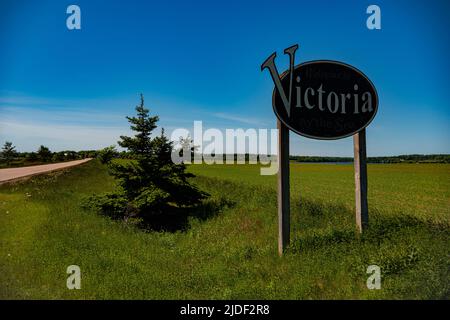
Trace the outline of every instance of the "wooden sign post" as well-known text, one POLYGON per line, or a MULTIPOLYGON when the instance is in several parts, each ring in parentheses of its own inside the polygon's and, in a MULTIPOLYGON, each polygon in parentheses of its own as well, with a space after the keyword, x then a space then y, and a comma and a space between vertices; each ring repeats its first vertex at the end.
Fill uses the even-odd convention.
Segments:
POLYGON ((367 189, 367 176, 366 153, 366 137, 365 128, 360 131, 353 136, 354 148, 354 165, 355 187, 356 220, 357 227, 360 233, 368 226, 368 212, 367 189))
POLYGON ((277 120, 278 136, 278 222, 279 226, 278 249, 279 253, 281 256, 290 242, 290 189, 289 174, 290 176, 289 167, 289 129, 279 120, 277 120))
POLYGON ((356 226, 361 233, 368 225, 367 180, 366 155, 366 133, 365 129, 375 117, 378 107, 378 96, 375 88, 371 81, 359 70, 342 62, 326 60, 310 61, 294 66, 295 56, 298 45, 294 45, 284 50, 290 59, 289 69, 279 75, 275 64, 276 52, 269 56, 261 66, 261 70, 268 69, 275 85, 272 97, 272 104, 274 112, 277 117, 278 139, 278 213, 279 228, 278 249, 280 256, 284 253, 290 241, 289 140, 289 130, 309 138, 327 140, 339 139, 352 136, 354 140, 355 197, 356 205, 356 226))

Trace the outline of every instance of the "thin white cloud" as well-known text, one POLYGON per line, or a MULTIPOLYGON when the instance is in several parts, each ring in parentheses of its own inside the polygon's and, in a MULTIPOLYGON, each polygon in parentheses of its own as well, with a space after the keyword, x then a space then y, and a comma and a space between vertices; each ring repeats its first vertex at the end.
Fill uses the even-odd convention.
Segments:
POLYGON ((77 125, 59 125, 44 123, 32 123, 0 121, 0 138, 3 140, 11 140, 17 146, 19 151, 29 151, 36 150, 40 144, 46 145, 55 151, 71 149, 79 150, 96 149, 116 143, 120 135, 125 135, 130 133, 126 127, 101 127, 77 125))
POLYGON ((254 125, 258 126, 265 125, 266 121, 259 119, 252 118, 248 117, 244 117, 236 115, 224 113, 213 113, 212 115, 215 117, 222 119, 243 123, 250 125, 254 125))
POLYGON ((58 101, 53 99, 43 98, 37 97, 23 96, 19 95, 15 96, 4 95, 0 95, 0 104, 17 105, 49 105, 47 106, 59 104, 58 103, 58 101))
POLYGON ((126 122, 125 116, 121 113, 117 112, 108 112, 97 110, 91 110, 51 108, 41 109, 34 107, 34 108, 18 106, 4 105, 0 104, 0 115, 2 120, 21 121, 42 121, 50 123, 59 123, 63 122, 70 123, 95 123, 99 125, 110 124, 117 124, 126 122))

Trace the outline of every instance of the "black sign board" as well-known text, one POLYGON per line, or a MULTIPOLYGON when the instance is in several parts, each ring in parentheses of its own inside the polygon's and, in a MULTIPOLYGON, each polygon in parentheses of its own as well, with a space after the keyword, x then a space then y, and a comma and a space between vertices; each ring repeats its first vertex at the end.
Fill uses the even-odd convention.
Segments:
POLYGON ((371 122, 377 112, 378 104, 378 98, 376 90, 372 83, 362 72, 351 66, 337 61, 320 60, 305 62, 295 67, 291 78, 289 70, 283 73, 280 78, 283 94, 275 86, 273 94, 273 108, 276 115, 288 128, 297 133, 304 136, 317 139, 337 139, 350 136, 364 128, 371 122), (282 95, 285 94, 284 102, 282 95))
POLYGON ((354 150, 356 222, 361 233, 368 225, 367 180, 366 151, 366 128, 375 116, 378 108, 378 98, 376 90, 371 81, 359 70, 342 62, 327 60, 308 61, 294 67, 295 55, 298 45, 294 45, 284 50, 290 59, 289 69, 279 76, 275 63, 276 52, 269 56, 261 66, 261 70, 268 69, 275 85, 272 97, 272 106, 277 117, 278 137, 278 208, 279 230, 278 246, 280 256, 290 243, 290 221, 289 150, 289 130, 310 138, 327 140, 344 138, 353 135, 354 150))

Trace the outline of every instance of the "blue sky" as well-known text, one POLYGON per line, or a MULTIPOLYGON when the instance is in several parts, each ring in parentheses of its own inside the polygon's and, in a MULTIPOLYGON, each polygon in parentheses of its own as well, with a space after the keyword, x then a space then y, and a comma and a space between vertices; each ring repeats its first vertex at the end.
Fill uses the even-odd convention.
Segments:
MULTIPOLYGON (((366 74, 376 86, 380 100, 378 114, 367 130, 369 156, 414 153, 450 153, 449 58, 450 2, 446 1, 134 1, 46 1, 2 0, 0 7, 0 142, 11 139, 20 151, 33 151, 42 143, 54 150, 99 148, 115 143, 119 135, 129 133, 125 115, 131 115, 141 92, 145 95, 147 107, 160 116, 160 124, 169 131, 180 127, 191 128, 194 120, 202 120, 204 128, 276 128, 276 119, 271 106, 272 81, 268 73, 259 71, 261 63, 274 51, 278 51, 277 64, 279 71, 287 69, 288 58, 282 54, 284 48, 296 43, 300 44, 295 63, 319 59, 339 60, 355 66, 366 74), (367 30, 366 25, 366 7, 376 3, 381 9, 382 30, 367 30), (72 3, 81 7, 81 30, 67 30, 66 25, 66 9, 72 3)), ((320 141, 300 137, 291 133, 291 154, 352 156, 352 140, 320 141)))

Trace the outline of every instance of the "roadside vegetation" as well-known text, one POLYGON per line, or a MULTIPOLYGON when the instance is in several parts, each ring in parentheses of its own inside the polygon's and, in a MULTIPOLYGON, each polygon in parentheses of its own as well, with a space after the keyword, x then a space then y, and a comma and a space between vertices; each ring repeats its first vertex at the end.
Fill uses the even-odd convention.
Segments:
POLYGON ((34 152, 19 152, 11 141, 6 141, 3 146, 0 152, 0 169, 4 168, 28 166, 69 161, 96 157, 98 153, 96 150, 80 151, 65 150, 65 151, 52 152, 48 147, 42 145, 34 152))

